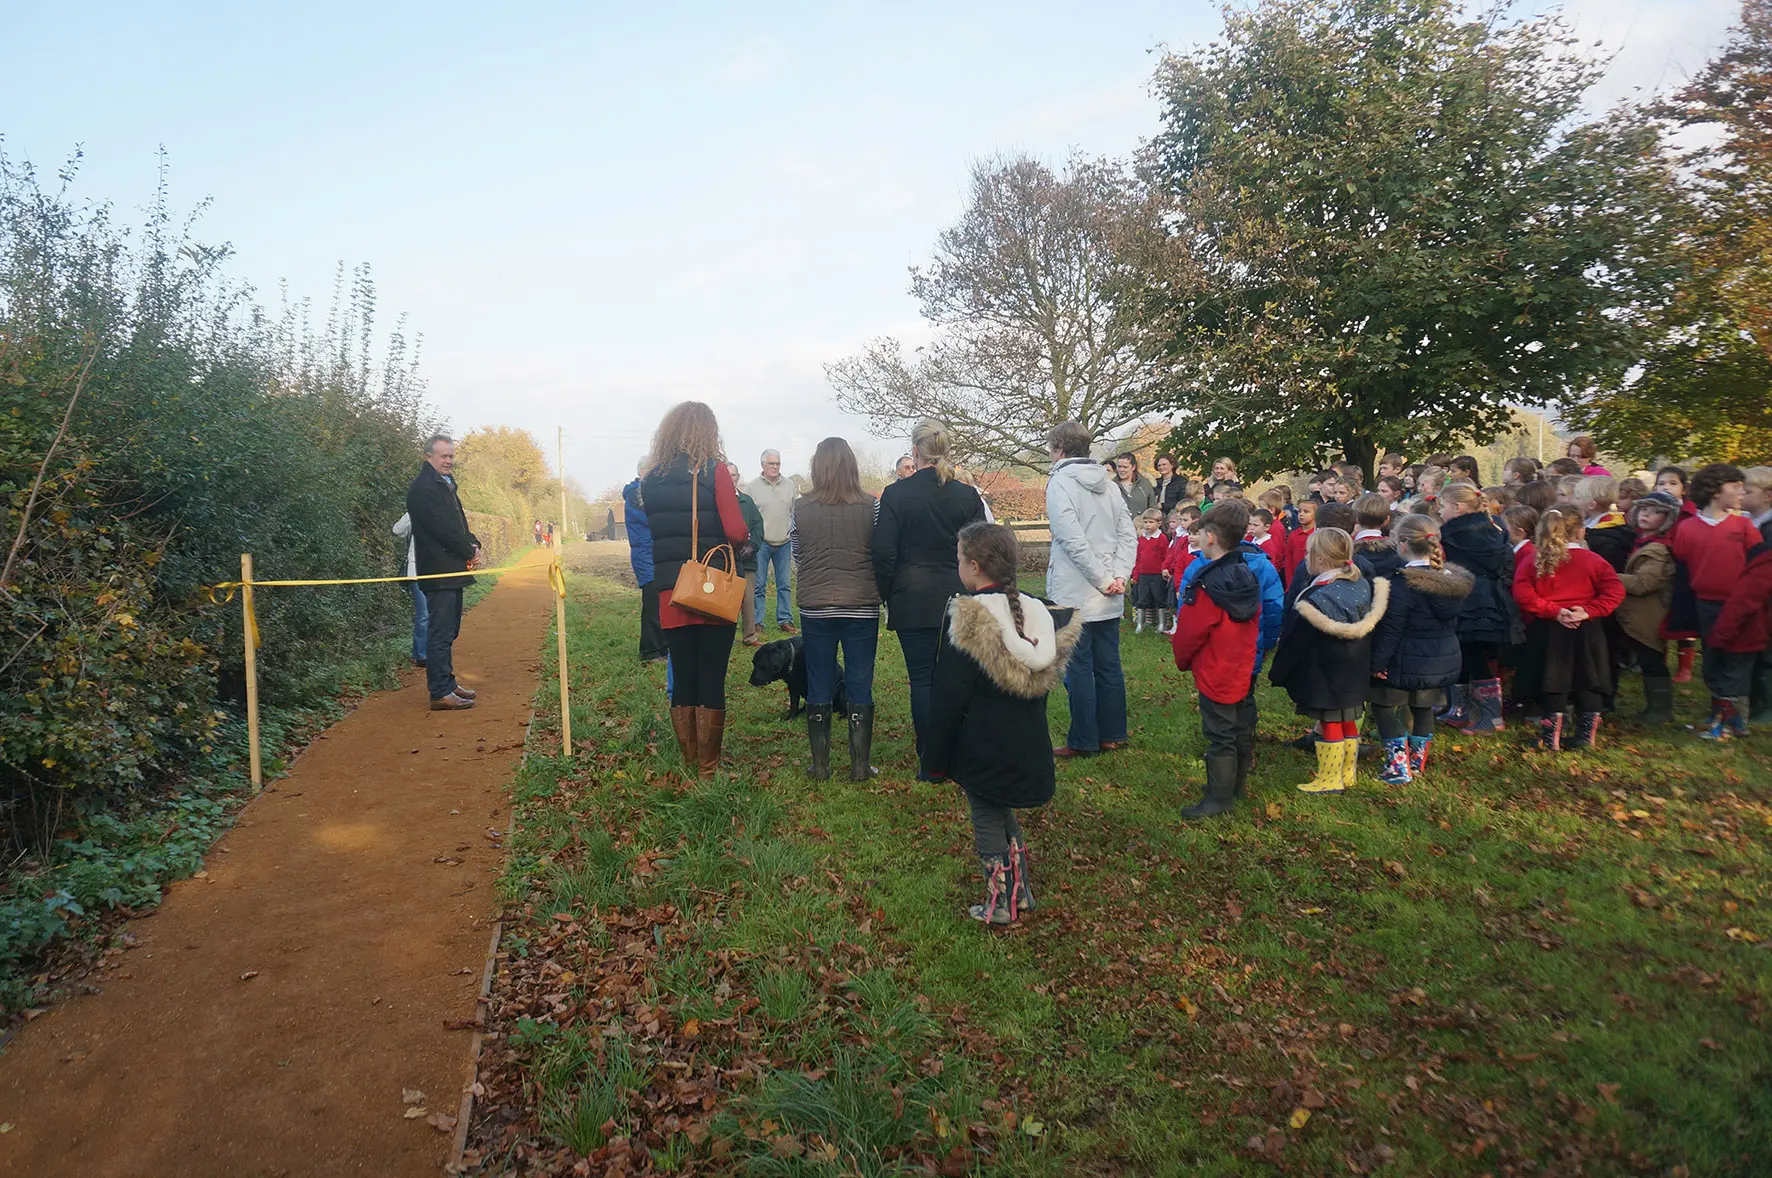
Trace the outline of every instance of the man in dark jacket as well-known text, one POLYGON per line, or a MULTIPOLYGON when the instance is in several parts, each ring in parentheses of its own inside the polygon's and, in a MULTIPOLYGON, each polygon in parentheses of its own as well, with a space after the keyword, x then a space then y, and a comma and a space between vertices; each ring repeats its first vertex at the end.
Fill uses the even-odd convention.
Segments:
POLYGON ((463 575, 422 581, 430 616, 426 672, 431 710, 464 710, 474 706, 475 692, 459 685, 454 674, 452 645, 460 630, 464 588, 475 579, 466 573, 478 560, 481 544, 470 531, 452 477, 454 440, 438 434, 427 441, 424 463, 406 493, 418 575, 459 573, 463 575))

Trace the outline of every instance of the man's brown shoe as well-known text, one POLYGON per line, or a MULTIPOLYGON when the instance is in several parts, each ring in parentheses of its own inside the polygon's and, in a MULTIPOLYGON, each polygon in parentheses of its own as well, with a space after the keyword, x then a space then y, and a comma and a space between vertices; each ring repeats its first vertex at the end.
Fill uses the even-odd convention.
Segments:
POLYGON ((477 699, 477 691, 458 685, 453 691, 454 694, 466 699, 471 700, 477 699))
POLYGON ((474 701, 452 693, 438 699, 433 699, 430 703, 430 711, 464 710, 470 709, 475 706, 474 701))
POLYGON ((1096 751, 1075 749, 1068 746, 1058 746, 1053 749, 1053 755, 1057 758, 1085 758, 1097 755, 1096 751))

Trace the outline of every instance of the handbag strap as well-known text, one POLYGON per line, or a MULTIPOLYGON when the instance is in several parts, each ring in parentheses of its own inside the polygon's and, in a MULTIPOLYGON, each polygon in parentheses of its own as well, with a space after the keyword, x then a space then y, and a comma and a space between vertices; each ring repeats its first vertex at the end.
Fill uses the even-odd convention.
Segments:
POLYGON ((698 514, 698 470, 692 466, 691 470, 692 476, 691 503, 692 511, 692 533, 689 559, 692 563, 699 559, 698 514))

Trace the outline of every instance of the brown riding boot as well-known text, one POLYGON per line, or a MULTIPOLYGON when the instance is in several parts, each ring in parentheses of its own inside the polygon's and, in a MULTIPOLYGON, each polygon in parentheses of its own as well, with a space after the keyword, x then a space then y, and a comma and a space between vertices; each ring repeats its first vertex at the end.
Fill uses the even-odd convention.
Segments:
POLYGON ((672 726, 685 767, 692 772, 697 771, 699 760, 699 749, 696 719, 697 708, 692 707, 671 707, 670 712, 672 726))
POLYGON ((695 733, 699 757, 700 776, 709 776, 718 770, 722 744, 725 715, 724 709, 695 708, 695 733))

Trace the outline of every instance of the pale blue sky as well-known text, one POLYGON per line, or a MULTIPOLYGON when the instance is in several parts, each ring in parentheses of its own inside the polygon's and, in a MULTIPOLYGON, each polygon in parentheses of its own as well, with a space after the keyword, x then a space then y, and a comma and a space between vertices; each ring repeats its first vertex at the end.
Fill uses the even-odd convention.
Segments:
MULTIPOLYGON (((1183 50, 1216 34, 1218 6, 1200 2, 689 5, 322 3, 297 5, 69 3, 8 12, 0 45, 0 127, 10 152, 51 171, 79 143, 88 154, 79 191, 132 210, 152 195, 156 147, 170 151, 172 196, 180 209, 212 197, 198 236, 237 248, 231 270, 273 300, 278 279, 324 304, 337 261, 370 263, 380 287, 382 322, 404 309, 422 336, 432 398, 458 431, 493 422, 530 427, 552 448, 554 425, 567 428, 567 465, 592 493, 629 475, 665 405, 692 395, 715 405, 731 452, 749 476, 766 444, 800 471, 819 437, 839 432, 890 460, 904 444, 875 438, 832 406, 820 367, 879 334, 917 334, 906 274, 959 211, 971 162, 1000 152, 1126 154, 1155 129, 1157 109, 1146 88, 1160 44, 1183 50)), ((1565 6, 1581 33, 1621 51, 1597 101, 1680 81, 1708 59, 1739 9, 1732 0, 1580 0, 1565 6)))

